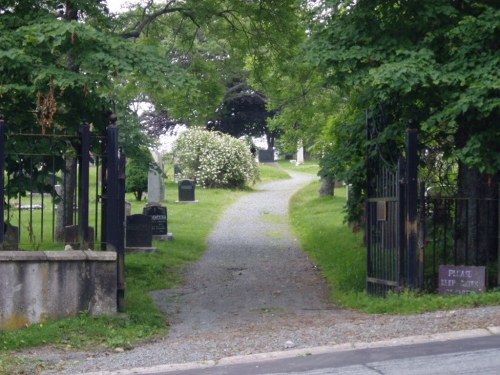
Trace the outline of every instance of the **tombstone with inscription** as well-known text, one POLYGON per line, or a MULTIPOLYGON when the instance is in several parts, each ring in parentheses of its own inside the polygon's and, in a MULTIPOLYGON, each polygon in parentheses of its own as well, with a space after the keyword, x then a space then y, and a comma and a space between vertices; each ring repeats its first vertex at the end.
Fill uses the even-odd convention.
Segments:
POLYGON ((152 219, 150 216, 141 214, 135 214, 126 217, 126 248, 152 248, 152 219))
POLYGON ((168 231, 167 216, 167 208, 163 206, 159 205, 148 205, 143 208, 143 214, 151 217, 151 221, 152 233, 154 239, 161 240, 166 240, 171 239, 171 235, 168 231))
POLYGON ((196 202, 195 197, 195 181, 185 179, 178 182, 179 202, 196 202))

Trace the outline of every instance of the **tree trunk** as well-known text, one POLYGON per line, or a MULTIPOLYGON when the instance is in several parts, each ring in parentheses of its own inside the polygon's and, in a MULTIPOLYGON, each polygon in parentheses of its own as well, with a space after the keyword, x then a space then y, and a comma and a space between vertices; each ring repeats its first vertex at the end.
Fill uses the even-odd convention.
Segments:
POLYGON ((320 189, 319 192, 320 196, 334 196, 334 191, 335 179, 330 177, 322 177, 321 180, 322 184, 320 189))

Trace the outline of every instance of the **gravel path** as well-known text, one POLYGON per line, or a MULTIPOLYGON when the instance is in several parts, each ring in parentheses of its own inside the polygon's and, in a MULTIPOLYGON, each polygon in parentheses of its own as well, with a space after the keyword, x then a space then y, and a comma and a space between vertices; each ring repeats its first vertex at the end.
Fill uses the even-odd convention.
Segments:
POLYGON ((370 315, 335 308, 328 304, 328 290, 324 279, 302 251, 290 232, 287 222, 288 201, 292 194, 312 180, 311 176, 293 174, 293 179, 261 185, 259 191, 243 197, 227 211, 209 238, 209 249, 201 260, 189 267, 186 273, 186 286, 178 290, 155 291, 152 296, 166 314, 171 324, 171 329, 167 337, 122 353, 101 352, 95 353, 69 353, 46 348, 32 350, 29 356, 49 361, 54 366, 43 374, 72 374, 205 360, 216 360, 223 357, 333 344, 373 341, 406 336, 428 334, 481 327, 500 326, 500 306, 406 316, 370 315))

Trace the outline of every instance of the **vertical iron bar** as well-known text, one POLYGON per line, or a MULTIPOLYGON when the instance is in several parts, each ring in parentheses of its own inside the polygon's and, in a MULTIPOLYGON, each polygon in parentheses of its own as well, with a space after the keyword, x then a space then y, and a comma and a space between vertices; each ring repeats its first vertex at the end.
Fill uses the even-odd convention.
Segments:
POLYGON ((436 200, 432 200, 431 196, 426 197, 429 201, 428 202, 430 210, 431 208, 432 207, 432 227, 433 239, 433 243, 432 252, 433 250, 432 270, 433 290, 437 289, 438 286, 436 281, 437 279, 437 258, 436 247, 437 231, 437 227, 436 220, 437 222, 436 207, 436 200), (433 202, 435 202, 433 206, 431 206, 433 202))
POLYGON ((30 212, 29 215, 29 230, 30 242, 32 245, 34 241, 33 222, 33 180, 32 176, 33 172, 33 156, 30 156, 30 201, 29 208, 30 212))
POLYGON ((43 243, 44 239, 44 194, 43 190, 40 192, 41 196, 41 233, 40 242, 43 243))
POLYGON ((465 200, 466 208, 466 216, 465 235, 465 249, 464 260, 464 265, 468 266, 469 256, 469 241, 470 223, 469 219, 470 219, 469 215, 470 203, 472 198, 470 198, 465 200))
POLYGON ((500 286, 500 184, 499 182, 498 191, 497 203, 498 209, 498 214, 497 219, 498 225, 497 232, 498 236, 497 243, 497 286, 500 286))
POLYGON ((404 285, 406 276, 405 267, 406 238, 405 231, 405 214, 406 210, 405 199, 405 188, 404 173, 405 175, 404 166, 404 161, 401 156, 398 161, 397 182, 397 219, 397 233, 399 265, 398 278, 399 288, 404 285))
POLYGON ((89 248, 89 171, 90 155, 89 157, 90 147, 90 127, 88 123, 83 122, 80 129, 81 141, 80 169, 79 186, 80 196, 78 206, 79 221, 78 225, 81 244, 81 248, 85 250, 89 248))
POLYGON ((458 243, 456 240, 458 236, 457 237, 458 229, 458 218, 459 200, 457 199, 451 202, 454 203, 454 219, 453 228, 454 226, 453 235, 453 240, 452 238, 453 244, 453 264, 457 266, 458 258, 458 243))
POLYGON ((419 209, 420 209, 418 229, 419 241, 419 289, 424 291, 425 271, 425 264, 426 256, 425 258, 426 242, 426 226, 425 219, 426 221, 425 208, 425 186, 424 182, 420 182, 420 190, 419 209))
POLYGON ((118 311, 125 311, 125 275, 124 271, 125 267, 125 177, 126 156, 124 150, 120 149, 118 164, 118 214, 119 218, 117 222, 118 226, 117 237, 118 273, 118 311))
MULTIPOLYGON (((480 232, 479 228, 480 216, 480 206, 482 202, 478 199, 476 200, 475 209, 475 223, 476 221, 475 230, 475 237, 474 235, 475 243, 475 255, 474 264, 475 266, 479 266, 479 256, 480 232)), ((487 207, 487 214, 489 218, 491 210, 490 212, 489 202, 487 201, 486 200, 485 204, 487 207)))
MULTIPOLYGON (((52 156, 52 192, 53 196, 52 203, 52 242, 55 242, 55 229, 56 223, 55 225, 56 216, 55 199, 54 201, 55 193, 56 178, 55 175, 55 156, 52 156)), ((61 203, 62 202, 58 203, 61 204, 61 203)))
POLYGON ((0 249, 3 249, 4 233, 5 224, 4 220, 5 198, 4 182, 5 162, 5 122, 3 116, 0 116, 0 209, 1 213, 0 218, 0 249))
POLYGON ((95 217, 94 221, 95 235, 94 241, 97 245, 97 239, 99 238, 100 232, 98 227, 99 207, 99 167, 100 159, 98 155, 97 155, 95 159, 95 167, 96 165, 95 172, 95 204, 95 217))
MULTIPOLYGON (((448 264, 448 220, 445 220, 444 225, 444 230, 443 228, 444 233, 443 238, 443 256, 442 260, 443 264, 448 264)), ((452 205, 454 200, 447 199, 445 198, 443 202, 446 215, 448 215, 448 210, 452 210, 453 206, 450 207, 450 201, 452 205)), ((455 220, 455 215, 456 209, 452 212, 454 212, 451 224, 453 227, 455 220)))
POLYGON ((409 287, 415 289, 418 285, 418 271, 417 244, 418 240, 417 233, 417 210, 418 188, 417 174, 418 170, 417 150, 417 129, 413 128, 414 123, 410 123, 407 132, 407 215, 407 219, 406 223, 407 227, 408 254, 409 272, 408 277, 409 287))
POLYGON ((119 240, 120 234, 120 229, 119 206, 119 195, 118 170, 119 166, 118 155, 118 130, 116 122, 117 118, 114 114, 110 116, 110 124, 107 129, 108 140, 107 149, 107 204, 106 217, 107 215, 106 236, 107 240, 106 247, 106 251, 115 251, 117 254, 117 308, 119 312, 124 312, 124 273, 123 264, 124 266, 123 253, 119 250, 120 244, 119 240))
POLYGON ((107 151, 108 138, 107 136, 102 144, 101 150, 103 157, 102 156, 101 179, 101 250, 106 250, 107 236, 106 228, 107 226, 107 216, 106 218, 107 210, 107 167, 108 163, 106 155, 107 151))

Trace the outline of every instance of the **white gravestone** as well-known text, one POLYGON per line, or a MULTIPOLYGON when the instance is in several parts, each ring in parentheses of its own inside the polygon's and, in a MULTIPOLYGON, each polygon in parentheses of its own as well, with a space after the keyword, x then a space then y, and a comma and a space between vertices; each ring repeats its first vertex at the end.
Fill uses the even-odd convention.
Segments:
POLYGON ((296 165, 303 165, 304 163, 304 147, 303 149, 302 141, 299 141, 298 144, 298 148, 296 161, 296 165))
POLYGON ((150 168, 148 174, 148 204, 159 203, 163 202, 165 198, 165 187, 163 181, 162 174, 163 168, 163 164, 161 156, 158 152, 153 152, 154 161, 156 164, 157 169, 153 168, 150 168))

